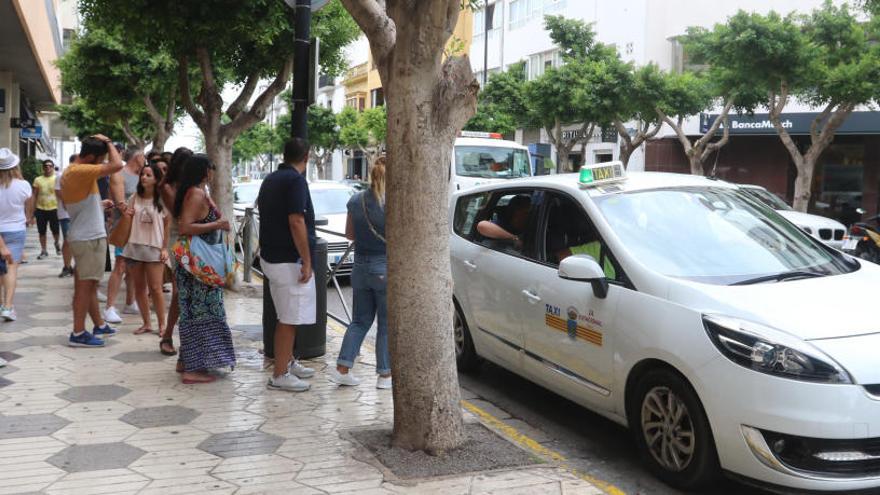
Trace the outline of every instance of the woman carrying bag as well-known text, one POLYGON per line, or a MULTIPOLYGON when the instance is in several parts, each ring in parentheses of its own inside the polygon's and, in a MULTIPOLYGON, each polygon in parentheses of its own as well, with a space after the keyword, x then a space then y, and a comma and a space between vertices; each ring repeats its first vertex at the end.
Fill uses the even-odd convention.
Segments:
POLYGON ((385 157, 379 157, 370 169, 370 188, 352 196, 348 203, 348 215, 346 225, 346 238, 354 241, 355 257, 351 280, 353 291, 353 319, 345 334, 337 361, 337 368, 329 371, 329 380, 340 385, 357 386, 361 381, 350 372, 360 351, 361 345, 375 318, 379 317, 376 340, 376 368, 377 378, 376 387, 380 389, 390 389, 392 385, 386 314, 387 260, 386 256, 384 203, 385 197, 385 157))
POLYGON ((230 222, 221 215, 207 192, 207 185, 211 180, 215 167, 205 154, 195 154, 186 162, 175 197, 174 214, 177 219, 180 239, 172 248, 178 264, 175 274, 179 293, 179 329, 180 339, 178 371, 182 373, 182 382, 188 384, 213 382, 217 376, 209 374, 209 370, 235 366, 236 361, 230 328, 227 323, 223 300, 223 287, 227 276, 231 274, 231 256, 225 244, 223 232, 230 232, 230 222))

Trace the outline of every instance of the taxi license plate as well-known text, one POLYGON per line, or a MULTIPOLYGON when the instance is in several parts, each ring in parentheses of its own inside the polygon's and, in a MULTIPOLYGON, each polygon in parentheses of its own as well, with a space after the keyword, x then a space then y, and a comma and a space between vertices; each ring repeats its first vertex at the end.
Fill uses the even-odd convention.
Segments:
POLYGON ((853 250, 857 247, 859 239, 855 238, 850 238, 845 240, 843 245, 842 248, 844 250, 853 250))
POLYGON ((353 253, 349 253, 346 257, 344 261, 340 261, 342 257, 342 255, 335 255, 334 258, 334 264, 346 264, 353 263, 353 257, 354 257, 353 253))

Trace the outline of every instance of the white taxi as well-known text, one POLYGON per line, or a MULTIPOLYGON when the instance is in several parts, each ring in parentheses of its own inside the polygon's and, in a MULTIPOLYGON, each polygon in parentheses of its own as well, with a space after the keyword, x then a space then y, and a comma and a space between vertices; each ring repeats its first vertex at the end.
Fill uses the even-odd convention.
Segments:
POLYGON ((483 358, 513 371, 630 428, 644 460, 658 477, 678 488, 707 487, 723 472, 760 485, 822 491, 880 488, 880 330, 873 315, 880 270, 826 246, 731 184, 702 177, 656 173, 633 173, 626 177, 620 162, 582 168, 581 173, 523 179, 484 186, 457 194, 451 211, 456 353, 460 369, 474 368, 483 358))

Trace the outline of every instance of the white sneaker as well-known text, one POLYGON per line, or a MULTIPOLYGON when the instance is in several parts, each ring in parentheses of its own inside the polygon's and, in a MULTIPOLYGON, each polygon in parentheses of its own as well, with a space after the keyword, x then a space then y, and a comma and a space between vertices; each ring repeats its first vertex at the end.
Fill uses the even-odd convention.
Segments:
POLYGON ((312 378, 315 374, 315 370, 311 368, 304 366, 294 359, 289 366, 289 373, 291 373, 297 377, 303 379, 312 378))
POLYGON ((3 307, 0 310, 0 317, 6 321, 15 321, 17 318, 14 308, 8 307, 3 307))
POLYGON ((139 308, 137 302, 133 302, 133 303, 129 305, 125 305, 123 309, 123 314, 139 315, 140 313, 139 308))
POLYGON ((328 372, 328 377, 330 381, 339 385, 346 386, 358 386, 361 380, 354 376, 351 372, 344 374, 340 373, 337 369, 333 368, 328 372))
POLYGON ((100 291, 97 291, 97 298, 98 302, 105 303, 107 302, 107 298, 105 294, 100 291))
POLYGON ((287 373, 278 377, 272 377, 268 380, 267 387, 273 389, 297 392, 303 392, 309 390, 310 384, 288 373, 287 373))
POLYGON ((380 375, 377 376, 376 388, 378 389, 387 390, 392 388, 392 377, 388 376, 389 377, 384 377, 380 375))
POLYGON ((3 358, 0 358, 0 368, 4 367, 8 364, 7 363, 3 358))
POLYGON ((115 307, 109 307, 104 310, 103 315, 105 322, 110 323, 117 324, 122 322, 122 318, 119 315, 115 307))

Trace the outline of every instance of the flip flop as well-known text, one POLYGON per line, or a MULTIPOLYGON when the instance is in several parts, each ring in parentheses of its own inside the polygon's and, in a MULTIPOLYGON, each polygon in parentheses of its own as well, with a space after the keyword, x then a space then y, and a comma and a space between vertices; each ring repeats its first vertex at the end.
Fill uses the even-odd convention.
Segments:
POLYGON ((139 328, 133 332, 136 335, 140 335, 148 333, 151 333, 153 330, 150 328, 146 328, 143 327, 139 328))
POLYGON ((162 338, 159 345, 161 354, 167 356, 174 356, 178 354, 177 350, 174 347, 172 338, 162 338), (166 345, 172 350, 170 351, 166 350, 165 345, 166 345))

